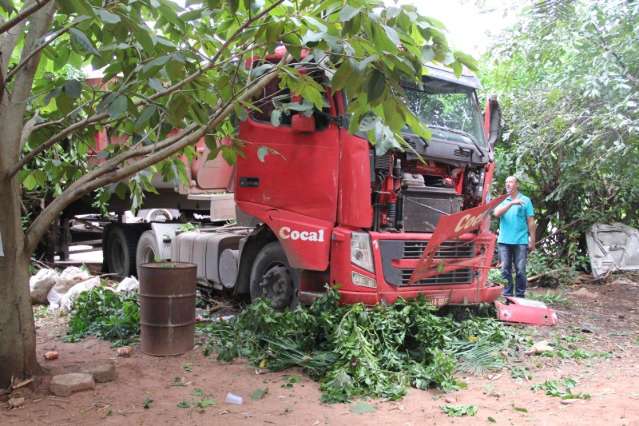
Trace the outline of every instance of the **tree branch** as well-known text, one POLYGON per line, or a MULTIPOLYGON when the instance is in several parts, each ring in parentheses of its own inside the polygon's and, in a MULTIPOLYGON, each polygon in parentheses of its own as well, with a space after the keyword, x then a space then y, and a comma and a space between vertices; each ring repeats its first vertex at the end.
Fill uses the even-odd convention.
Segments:
POLYGON ((49 45, 59 37, 69 31, 73 27, 77 25, 81 21, 77 21, 73 23, 68 25, 63 28, 52 34, 51 38, 42 43, 36 48, 24 59, 14 68, 7 74, 6 78, 5 83, 7 82, 23 67, 36 55, 43 49, 49 45))
POLYGON ((36 126, 36 123, 39 117, 37 113, 27 121, 23 127, 21 137, 19 150, 22 151, 26 142, 36 126))
POLYGON ((109 113, 101 113, 86 118, 64 129, 53 136, 36 148, 32 150, 24 157, 18 163, 10 172, 10 176, 14 176, 23 167, 39 154, 77 130, 81 129, 91 124, 96 123, 109 117, 109 113))
MULTIPOLYGON (((233 33, 220 48, 208 64, 203 68, 193 73, 177 83, 169 87, 162 91, 158 92, 144 100, 137 103, 136 106, 152 102, 159 98, 172 93, 194 80, 205 72, 213 68, 216 64, 219 58, 233 40, 245 29, 253 23, 266 15, 275 8, 284 2, 284 0, 278 0, 268 8, 248 20, 233 33)), ((87 118, 70 126, 53 136, 23 157, 15 167, 10 172, 10 176, 13 176, 35 157, 72 133, 91 124, 98 122, 108 117, 108 113, 101 113, 87 118)))
MULTIPOLYGON (((29 59, 16 77, 11 96, 3 96, 3 101, 8 98, 8 103, 2 105, 0 112, 0 125, 4 133, 5 142, 8 146, 6 152, 10 163, 19 160, 21 138, 24 125, 24 117, 29 97, 32 90, 33 81, 39 62, 39 53, 29 59)), ((28 29, 24 42, 21 59, 27 57, 28 53, 34 50, 38 43, 47 32, 53 19, 56 3, 51 1, 47 1, 30 17, 28 29)))
POLYGON ((25 20, 27 18, 39 10, 44 6, 51 0, 35 0, 35 4, 26 7, 15 17, 11 19, 0 25, 0 34, 4 33, 25 20))
MULTIPOLYGON (((123 180, 146 168, 167 158, 184 148, 195 143, 211 129, 216 127, 234 111, 234 105, 249 99, 257 94, 277 76, 277 72, 273 71, 265 74, 251 87, 233 101, 228 103, 211 116, 207 124, 198 127, 194 125, 189 126, 190 133, 183 132, 179 135, 165 139, 157 144, 134 150, 129 150, 115 157, 70 185, 63 193, 52 201, 34 220, 25 235, 25 247, 26 253, 32 253, 51 223, 67 206, 87 193, 105 185, 123 180), (146 154, 150 154, 138 161, 135 161, 118 168, 116 162, 121 163, 131 158, 140 156, 146 154)), ((282 63, 290 63, 291 57, 283 58, 282 63)))
POLYGON ((148 99, 153 100, 171 93, 194 80, 205 72, 213 68, 222 54, 228 47, 233 40, 252 24, 266 15, 275 8, 284 2, 284 0, 279 0, 269 7, 253 17, 244 22, 224 43, 205 67, 188 76, 181 81, 167 88, 163 91, 156 93, 148 99))

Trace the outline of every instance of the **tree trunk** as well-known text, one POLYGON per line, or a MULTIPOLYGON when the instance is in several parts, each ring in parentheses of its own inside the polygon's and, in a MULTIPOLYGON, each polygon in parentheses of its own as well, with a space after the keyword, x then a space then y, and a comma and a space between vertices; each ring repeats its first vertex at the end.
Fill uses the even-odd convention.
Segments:
POLYGON ((29 276, 30 253, 26 253, 24 247, 24 236, 21 226, 20 197, 20 189, 16 178, 8 180, 3 176, 0 169, 0 232, 2 243, 2 253, 0 253, 0 298, 3 307, 0 311, 0 388, 6 388, 10 385, 12 377, 16 379, 26 378, 40 371, 36 356, 36 337, 28 283, 29 276))

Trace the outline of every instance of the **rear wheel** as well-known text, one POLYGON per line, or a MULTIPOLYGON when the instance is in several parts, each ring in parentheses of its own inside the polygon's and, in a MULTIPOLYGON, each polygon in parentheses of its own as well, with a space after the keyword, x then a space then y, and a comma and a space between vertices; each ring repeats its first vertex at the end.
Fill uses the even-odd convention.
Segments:
POLYGON ((251 270, 250 287, 251 300, 253 301, 259 298, 264 298, 269 300, 274 309, 281 310, 287 308, 294 308, 298 303, 297 292, 298 284, 298 279, 297 272, 290 267, 286 256, 279 242, 275 241, 267 244, 262 248, 256 257, 251 270))
POLYGON ((139 227, 114 224, 105 227, 103 241, 104 241, 103 254, 107 272, 116 274, 123 277, 132 275, 136 275, 136 252, 138 239, 142 231, 139 227))

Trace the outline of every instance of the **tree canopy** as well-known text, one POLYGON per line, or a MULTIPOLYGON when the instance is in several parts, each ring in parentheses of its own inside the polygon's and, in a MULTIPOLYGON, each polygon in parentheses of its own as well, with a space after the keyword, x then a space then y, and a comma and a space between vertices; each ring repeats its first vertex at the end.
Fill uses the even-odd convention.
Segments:
POLYGON ((582 0, 578 1, 547 1, 526 9, 515 26, 507 31, 483 59, 482 77, 487 89, 498 94, 503 107, 506 129, 503 143, 497 148, 496 161, 499 180, 517 172, 523 184, 523 190, 531 195, 539 213, 540 232, 553 235, 546 242, 554 242, 548 248, 562 254, 576 255, 583 233, 592 223, 621 221, 631 225, 638 225, 635 212, 639 206, 638 177, 634 169, 639 159, 639 52, 636 48, 639 19, 639 3, 623 1, 599 2, 582 0))

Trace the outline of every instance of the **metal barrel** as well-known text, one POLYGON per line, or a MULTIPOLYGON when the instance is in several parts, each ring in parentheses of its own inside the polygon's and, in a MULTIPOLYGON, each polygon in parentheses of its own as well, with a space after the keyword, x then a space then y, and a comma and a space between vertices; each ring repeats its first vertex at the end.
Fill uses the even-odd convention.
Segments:
POLYGON ((196 289, 196 264, 176 262, 168 263, 150 263, 144 264, 139 267, 140 288, 139 292, 140 308, 141 342, 141 350, 146 354, 158 356, 165 356, 182 354, 192 349, 194 344, 195 309, 196 289))

